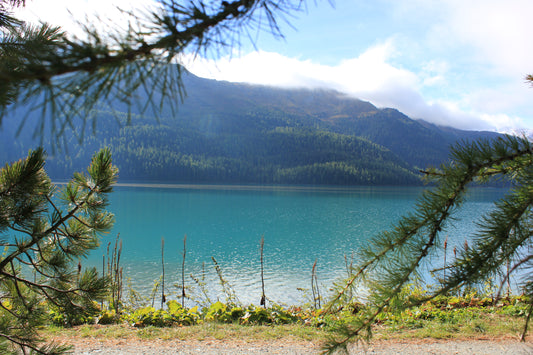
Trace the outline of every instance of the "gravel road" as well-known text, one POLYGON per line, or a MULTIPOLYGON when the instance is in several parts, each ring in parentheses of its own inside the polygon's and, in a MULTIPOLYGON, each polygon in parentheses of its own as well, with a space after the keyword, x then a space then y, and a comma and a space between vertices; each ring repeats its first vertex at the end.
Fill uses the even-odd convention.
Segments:
MULTIPOLYGON (((77 355, 86 354, 112 355, 121 354, 159 354, 163 355, 186 354, 204 354, 208 355, 223 354, 229 355, 246 354, 320 354, 320 348, 318 344, 302 342, 285 342, 278 340, 272 342, 252 343, 241 341, 219 341, 215 340, 197 341, 189 341, 159 340, 151 341, 113 340, 99 341, 95 339, 74 339, 75 349, 73 353, 77 355)), ((386 355, 397 354, 436 354, 493 355, 505 354, 520 355, 533 355, 533 343, 530 341, 526 343, 521 343, 515 340, 456 340, 436 341, 432 340, 412 341, 397 341, 381 341, 362 347, 361 346, 350 349, 350 354, 382 354, 386 355)))

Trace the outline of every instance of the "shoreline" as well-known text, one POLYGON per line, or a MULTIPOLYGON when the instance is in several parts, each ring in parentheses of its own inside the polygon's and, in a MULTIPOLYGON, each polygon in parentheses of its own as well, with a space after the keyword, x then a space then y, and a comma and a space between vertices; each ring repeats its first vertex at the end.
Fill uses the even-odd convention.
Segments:
MULTIPOLYGON (((377 188, 381 189, 386 188, 397 188, 400 186, 357 186, 309 185, 276 185, 234 184, 216 184, 172 183, 142 183, 128 182, 126 183, 117 183, 113 186, 122 187, 160 188, 165 189, 180 189, 203 190, 225 190, 258 191, 288 191, 339 192, 345 192, 363 190, 367 190, 377 188)), ((406 188, 420 188, 420 186, 403 186, 406 188)))

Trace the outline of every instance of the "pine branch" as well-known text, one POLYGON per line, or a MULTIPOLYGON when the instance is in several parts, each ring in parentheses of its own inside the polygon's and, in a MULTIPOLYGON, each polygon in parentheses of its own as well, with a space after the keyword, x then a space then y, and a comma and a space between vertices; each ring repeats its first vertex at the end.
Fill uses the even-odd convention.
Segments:
POLYGON ((71 255, 80 255, 96 245, 96 232, 108 229, 112 220, 104 210, 107 203, 106 194, 111 192, 117 171, 112 164, 109 150, 103 150, 94 156, 87 176, 79 174, 63 189, 67 203, 74 205, 64 214, 59 207, 50 197, 53 191, 48 177, 42 168, 44 163, 42 150, 28 153, 28 158, 0 169, 0 189, 1 233, 16 231, 24 234, 23 238, 14 237, 15 243, 2 243, 6 249, 0 260, 0 283, 2 287, 0 307, 7 318, 13 316, 13 326, 2 326, 0 336, 25 351, 31 350, 38 353, 57 353, 66 349, 52 345, 37 346, 42 340, 31 335, 44 319, 43 301, 68 313, 73 314, 91 306, 90 300, 102 297, 107 291, 105 278, 99 278, 95 269, 86 270, 81 278, 76 278, 70 269, 71 255), (32 281, 24 276, 16 265, 27 265, 40 275, 40 279, 32 281), (49 216, 51 223, 46 223, 45 216, 49 216))
POLYGON ((505 283, 509 280, 510 275, 520 267, 525 264, 532 260, 533 260, 533 255, 530 254, 511 267, 508 272, 506 272, 503 278, 500 283, 500 288, 499 286, 498 291, 495 297, 495 301, 499 299, 505 283))
POLYGON ((26 255, 26 259, 30 261, 29 262, 25 262, 23 258, 19 257, 17 260, 22 263, 26 265, 31 266, 33 270, 34 270, 41 275, 47 278, 52 279, 54 276, 45 272, 33 259, 33 257, 27 252, 24 254, 26 255))
MULTIPOLYGON (((54 77, 71 73, 84 72, 92 73, 101 68, 112 67, 137 60, 141 58, 150 58, 154 56, 160 56, 160 50, 168 51, 172 54, 180 53, 186 47, 196 40, 206 42, 205 35, 209 30, 218 26, 225 21, 233 20, 235 22, 243 21, 250 18, 254 11, 258 8, 263 8, 267 13, 270 0, 237 0, 230 3, 223 2, 218 12, 213 15, 208 15, 204 13, 194 13, 202 20, 194 21, 192 25, 182 30, 177 29, 179 18, 172 18, 173 13, 155 17, 170 33, 154 42, 149 44, 143 41, 137 47, 132 48, 127 45, 117 50, 103 49, 102 53, 97 53, 95 48, 85 43, 79 44, 66 38, 62 34, 61 39, 66 47, 57 52, 52 51, 41 65, 37 64, 31 65, 26 71, 6 72, 0 71, 0 81, 13 82, 28 80, 37 80, 48 83, 54 77), (88 54, 78 56, 78 52, 88 54), (57 63, 52 66, 48 63, 57 63)), ((173 8, 176 13, 185 12, 183 7, 177 8, 175 3, 173 8)), ((273 26, 275 25, 275 16, 271 15, 270 19, 273 26)), ((282 9, 282 5, 277 5, 278 9, 282 9)), ((276 26, 273 30, 279 32, 276 26)), ((289 5, 284 0, 285 6, 289 5)))
MULTIPOLYGON (((181 77, 182 68, 171 63, 179 62, 181 55, 212 51, 218 53, 223 49, 235 46, 240 33, 252 29, 265 30, 264 17, 269 30, 274 36, 282 37, 277 21, 290 13, 300 11, 303 1, 279 0, 237 0, 206 5, 203 1, 186 0, 184 6, 174 0, 166 1, 158 0, 159 9, 150 14, 150 19, 143 18, 132 12, 123 12, 125 16, 139 23, 139 29, 130 28, 114 34, 85 25, 87 39, 83 40, 68 37, 57 28, 46 25, 36 29, 21 24, 8 40, 3 41, 0 51, 10 55, 0 55, 0 119, 19 106, 27 109, 26 116, 33 112, 41 112, 41 117, 33 132, 43 140, 45 127, 49 127, 54 149, 61 146, 60 138, 65 129, 73 126, 73 120, 80 120, 82 128, 79 140, 83 139, 87 119, 91 118, 94 125, 97 119, 90 114, 99 105, 123 102, 131 109, 132 104, 138 104, 143 113, 150 105, 157 119, 164 102, 175 111, 176 99, 183 99, 184 93, 181 77), (154 92, 161 93, 159 102, 153 99, 154 92), (133 95, 141 95, 147 100, 134 100, 133 95)), ((21 119, 20 130, 25 123, 25 119, 21 119)))
MULTIPOLYGON (((83 289, 77 288, 68 289, 66 290, 51 286, 46 284, 36 283, 24 278, 19 277, 14 274, 11 274, 5 271, 0 271, 0 275, 2 275, 9 279, 10 279, 16 282, 20 282, 36 289, 53 291, 59 294, 69 294, 76 293, 80 291, 84 291, 83 289)), ((19 296, 23 299, 23 297, 20 293, 19 296)))
POLYGON ((39 347, 32 345, 34 343, 34 339, 28 339, 22 338, 22 339, 17 336, 12 336, 8 334, 2 333, 0 333, 0 337, 2 337, 6 339, 12 343, 17 345, 24 351, 25 348, 31 349, 33 351, 38 354, 48 355, 47 354, 49 353, 42 351, 39 347))
POLYGON ((504 163, 511 169, 516 170, 519 182, 525 183, 521 191, 519 186, 513 195, 502 206, 506 207, 507 213, 498 220, 496 213, 488 218, 500 232, 495 233, 486 220, 487 233, 500 236, 497 240, 491 239, 484 234, 478 238, 485 240, 485 245, 476 245, 470 249, 464 258, 456 262, 450 269, 455 271, 446 279, 446 284, 426 298, 407 302, 402 306, 408 308, 426 301, 449 291, 464 282, 475 279, 498 267, 498 263, 509 258, 519 246, 531 237, 531 231, 517 235, 515 239, 508 239, 511 230, 518 230, 520 221, 533 204, 533 192, 528 184, 533 180, 533 173, 529 173, 527 162, 533 153, 531 145, 527 140, 514 137, 506 137, 493 142, 481 141, 462 147, 457 147, 451 152, 454 159, 450 164, 441 166, 440 171, 434 170, 428 171, 428 175, 438 180, 439 185, 432 191, 425 192, 417 207, 416 213, 403 218, 392 232, 386 232, 379 235, 369 244, 373 246, 363 251, 361 255, 363 262, 341 291, 337 293, 334 301, 338 301, 347 289, 369 272, 376 274, 373 282, 370 286, 373 305, 367 313, 361 315, 355 328, 345 329, 342 339, 329 344, 332 350, 338 346, 342 348, 365 329, 368 333, 375 319, 392 300, 397 296, 419 267, 422 261, 438 244, 438 236, 455 210, 461 203, 468 185, 489 169, 501 167, 504 163), (506 250, 503 254, 496 256, 488 251, 501 249, 505 243, 506 250), (472 262, 478 250, 483 250, 484 254, 472 262), (479 269, 485 263, 487 267, 479 269))
MULTIPOLYGON (((14 251, 0 261, 0 270, 4 269, 8 263, 12 262, 15 258, 29 250, 33 245, 37 244, 44 238, 45 238, 58 228, 62 224, 66 221, 74 216, 82 206, 86 204, 86 200, 81 204, 76 206, 72 209, 56 223, 48 228, 47 230, 40 234, 40 236, 35 236, 38 238, 33 238, 30 240, 23 246, 19 246, 18 250, 14 251)), ((91 190, 89 195, 95 193, 91 190)))
POLYGON ((530 303, 527 312, 526 320, 525 321, 523 330, 521 334, 521 341, 524 342, 526 341, 526 337, 528 330, 528 325, 532 315, 533 311, 533 299, 530 298, 530 303))

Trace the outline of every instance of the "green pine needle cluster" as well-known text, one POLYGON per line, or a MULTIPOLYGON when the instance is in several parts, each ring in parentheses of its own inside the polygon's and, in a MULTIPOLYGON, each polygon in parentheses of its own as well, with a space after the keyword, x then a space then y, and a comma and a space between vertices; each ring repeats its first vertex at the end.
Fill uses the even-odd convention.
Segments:
POLYGON ((128 27, 114 26, 100 19, 78 23, 85 33, 81 38, 75 37, 50 24, 30 25, 14 18, 11 13, 14 7, 23 6, 24 1, 0 1, 0 120, 13 115, 20 117, 36 111, 42 115, 34 129, 36 133, 42 134, 46 128, 60 145, 59 136, 67 129, 80 133, 80 141, 86 125, 94 127, 97 118, 90 113, 96 108, 119 102, 129 107, 137 103, 142 113, 150 108, 156 118, 164 104, 173 107, 184 94, 181 78, 182 70, 181 64, 185 55, 195 56, 200 53, 207 57, 215 57, 238 46, 242 35, 254 38, 259 31, 267 31, 278 37, 282 37, 278 24, 279 19, 286 20, 286 16, 302 10, 303 1, 273 0, 198 1, 192 0, 157 1, 154 6, 145 10, 123 11, 122 16, 130 22, 128 27), (27 112, 20 112, 21 105, 27 112))
POLYGON ((471 243, 458 252, 456 258, 442 268, 446 269, 445 276, 423 297, 403 300, 401 306, 406 309, 467 286, 476 285, 499 277, 503 286, 511 273, 520 271, 523 276, 519 284, 521 291, 528 297, 530 303, 523 334, 527 333, 527 326, 533 307, 533 280, 531 270, 533 266, 532 244, 533 228, 533 145, 525 138, 506 136, 498 139, 459 144, 452 149, 449 161, 437 168, 426 171, 427 179, 436 186, 424 192, 419 200, 414 211, 404 216, 391 230, 383 232, 374 237, 368 245, 359 252, 358 260, 362 260, 346 283, 337 286, 337 295, 329 308, 333 308, 342 301, 348 301, 345 296, 349 290, 366 290, 361 298, 369 307, 351 324, 339 330, 340 337, 328 344, 329 350, 344 349, 350 341, 371 338, 372 325, 378 316, 394 303, 405 286, 419 279, 419 271, 443 246, 448 227, 453 223, 454 215, 467 197, 469 187, 497 180, 506 180, 511 186, 509 193, 496 203, 492 211, 473 222, 478 226, 476 234, 470 237, 471 243))
POLYGON ((117 168, 112 165, 110 150, 104 149, 95 154, 86 174, 77 174, 66 186, 59 188, 53 185, 44 170, 45 155, 42 149, 29 152, 27 158, 6 166, 0 170, 0 241, 4 251, 0 258, 0 352, 7 353, 32 350, 37 353, 58 353, 66 349, 48 344, 43 347, 42 342, 36 331, 46 320, 47 304, 70 315, 75 315, 95 308, 95 301, 101 300, 107 295, 109 280, 99 275, 94 268, 86 270, 76 267, 77 261, 99 245, 99 236, 109 231, 114 221, 113 215, 106 211, 108 196, 117 177, 117 168))

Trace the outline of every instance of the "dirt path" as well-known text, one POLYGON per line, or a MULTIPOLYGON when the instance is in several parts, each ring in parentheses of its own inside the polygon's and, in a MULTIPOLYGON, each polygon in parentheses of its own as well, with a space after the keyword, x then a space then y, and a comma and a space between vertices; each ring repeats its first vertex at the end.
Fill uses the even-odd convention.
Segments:
MULTIPOLYGON (((208 355, 223 354, 231 355, 236 354, 320 354, 320 345, 312 342, 287 342, 280 340, 269 342, 249 342, 238 340, 214 340, 196 341, 162 340, 158 339, 149 341, 126 339, 108 340, 102 341, 91 338, 77 338, 65 339, 55 338, 60 341, 67 341, 75 346, 73 353, 77 355, 86 354, 159 354, 163 355, 178 354, 204 354, 208 355)), ((490 355, 508 354, 517 355, 533 355, 533 344, 531 340, 525 343, 521 343, 514 339, 478 339, 476 340, 438 340, 377 341, 364 347, 360 346, 349 349, 351 354, 408 354, 412 355, 433 354, 490 355)))
POLYGON ((456 340, 438 341, 433 340, 429 341, 421 341, 415 342, 411 341, 403 342, 396 341, 390 342, 380 342, 370 346, 365 350, 359 349, 350 354, 413 354, 441 354, 482 355, 495 355, 502 354, 529 355, 533 354, 533 345, 531 342, 527 343, 521 343, 517 341, 471 340, 456 340))

